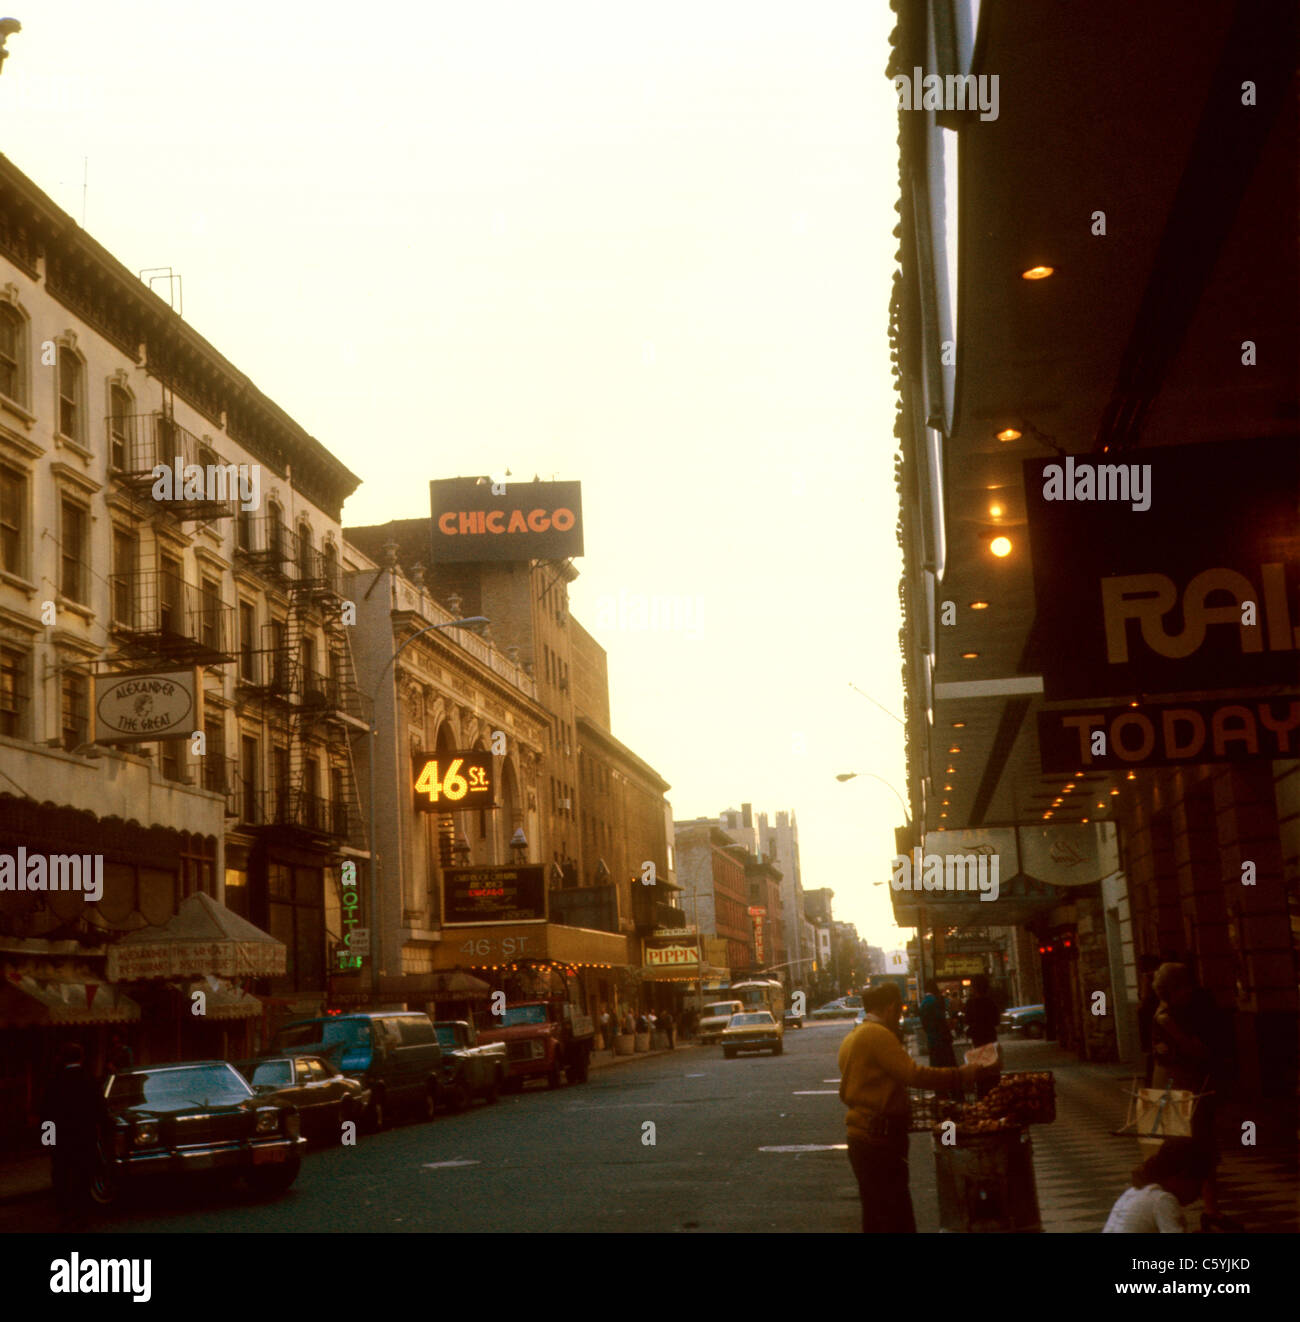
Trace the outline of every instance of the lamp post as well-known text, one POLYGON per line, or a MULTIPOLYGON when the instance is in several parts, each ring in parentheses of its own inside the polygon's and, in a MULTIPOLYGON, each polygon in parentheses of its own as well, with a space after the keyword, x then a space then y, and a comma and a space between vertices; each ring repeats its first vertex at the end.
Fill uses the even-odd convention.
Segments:
MULTIPOLYGON (((835 778, 838 782, 844 783, 860 776, 875 780, 889 788, 898 800, 903 811, 905 825, 910 839, 913 829, 907 804, 902 795, 893 784, 877 774, 869 773, 838 773, 835 778)), ((918 991, 923 989, 925 977, 924 969, 925 961, 924 953, 925 915, 925 907, 923 901, 918 901, 918 991)))
POLYGON ((370 927, 371 999, 378 1002, 381 924, 379 920, 378 899, 378 872, 379 854, 375 838, 375 766, 377 755, 378 722, 377 718, 379 690, 388 671, 405 648, 423 635, 442 629, 489 623, 488 617, 474 616, 426 626, 404 640, 397 648, 381 670, 371 694, 372 713, 368 762, 369 766, 368 843, 370 851, 368 889, 368 906, 370 927))

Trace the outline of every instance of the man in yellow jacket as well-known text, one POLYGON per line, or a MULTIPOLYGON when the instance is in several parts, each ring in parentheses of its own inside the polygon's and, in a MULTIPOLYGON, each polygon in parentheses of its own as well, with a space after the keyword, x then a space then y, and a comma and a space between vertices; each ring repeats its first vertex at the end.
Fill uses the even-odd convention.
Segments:
POLYGON ((895 1031, 901 1015, 901 992, 895 983, 887 982, 863 991, 864 1022, 847 1035, 839 1049, 840 1099, 849 1108, 846 1117, 849 1158, 860 1189, 864 1233, 915 1233, 916 1228, 909 1186, 909 1111, 908 1086, 951 1092, 974 1082, 980 1067, 932 1068, 920 1065, 906 1053, 895 1031))

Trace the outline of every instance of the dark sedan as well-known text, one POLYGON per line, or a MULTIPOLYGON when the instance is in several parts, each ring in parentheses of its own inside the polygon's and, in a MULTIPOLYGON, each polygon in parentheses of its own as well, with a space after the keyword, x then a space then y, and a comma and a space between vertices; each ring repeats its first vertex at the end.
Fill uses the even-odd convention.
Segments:
POLYGON ((244 1176, 255 1195, 268 1196, 284 1193, 298 1176, 305 1139, 301 1138, 298 1112, 289 1104, 257 1097, 245 1079, 226 1061, 199 1061, 128 1070, 110 1075, 103 1091, 113 1130, 105 1163, 94 1184, 94 1196, 100 1203, 112 1203, 124 1186, 143 1176, 225 1172, 244 1176))
POLYGON ((297 1055, 271 1057, 239 1062, 237 1068, 261 1099, 279 1101, 297 1107, 304 1134, 313 1140, 339 1142, 342 1123, 350 1121, 360 1125, 370 1101, 370 1090, 364 1083, 342 1074, 326 1060, 318 1056, 297 1055))

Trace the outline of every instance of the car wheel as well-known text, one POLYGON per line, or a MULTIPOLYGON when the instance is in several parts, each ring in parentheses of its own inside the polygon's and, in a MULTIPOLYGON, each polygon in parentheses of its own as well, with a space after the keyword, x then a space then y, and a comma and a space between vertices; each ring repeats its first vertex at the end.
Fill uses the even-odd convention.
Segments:
POLYGON ((421 1104, 420 1117, 422 1121, 427 1122, 431 1121, 435 1118, 441 1098, 440 1094, 442 1091, 434 1081, 428 1085, 423 1095, 421 1104))
POLYGON ((458 1080, 449 1088, 444 1090, 447 1108, 451 1113, 460 1113, 466 1110, 470 1104, 470 1093, 463 1080, 458 1080))
POLYGON ((1044 1037, 1045 1033, 1045 1026, 1040 1022, 1032 1022, 1026 1026, 1025 1031, 1026 1037, 1032 1039, 1040 1039, 1044 1037))
POLYGON ((299 1174, 302 1160, 295 1155, 292 1159, 281 1165, 253 1170, 248 1173, 247 1180, 251 1192, 258 1198, 267 1198, 282 1195, 292 1186, 299 1174))
POLYGON ((734 1048, 724 1047, 724 1057, 728 1059, 734 1059, 736 1055, 736 1051, 734 1048))
POLYGON ((100 1151, 97 1158, 90 1186, 90 1197, 95 1204, 105 1207, 112 1206, 121 1195, 121 1181, 116 1170, 100 1151))

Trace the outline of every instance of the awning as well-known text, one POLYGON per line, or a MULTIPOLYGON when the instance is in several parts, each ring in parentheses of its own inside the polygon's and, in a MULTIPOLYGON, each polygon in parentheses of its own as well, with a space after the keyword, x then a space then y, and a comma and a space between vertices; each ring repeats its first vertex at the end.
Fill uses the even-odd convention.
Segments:
POLYGON ((382 999, 416 1000, 427 999, 468 1000, 489 999, 492 989, 488 983, 462 970, 454 970, 383 977, 379 978, 379 994, 382 999))
POLYGON ((129 981, 211 975, 234 978, 282 975, 286 970, 286 947, 281 943, 200 891, 184 900, 167 923, 130 933, 107 951, 107 970, 110 979, 129 981))
POLYGON ((27 976, 11 977, 4 980, 0 993, 0 1026, 21 1027, 135 1022, 141 1018, 140 1006, 115 985, 107 982, 52 982, 27 976))

